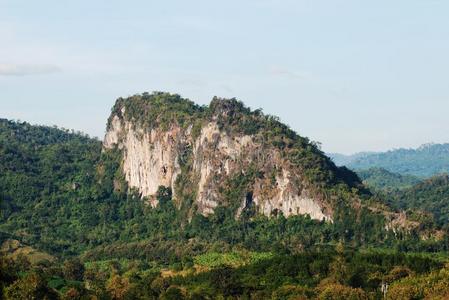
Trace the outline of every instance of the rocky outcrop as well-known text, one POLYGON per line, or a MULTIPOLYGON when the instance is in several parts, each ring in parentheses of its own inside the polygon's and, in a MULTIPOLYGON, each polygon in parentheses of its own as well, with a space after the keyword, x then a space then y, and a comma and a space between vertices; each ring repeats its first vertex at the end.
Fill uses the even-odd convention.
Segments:
MULTIPOLYGON (((190 184, 195 192, 194 204, 198 212, 207 215, 214 213, 214 209, 220 205, 237 207, 237 216, 245 209, 253 207, 260 213, 269 216, 282 212, 284 216, 299 215, 309 215, 312 219, 332 221, 332 210, 312 189, 308 188, 300 169, 296 168, 274 147, 264 144, 259 135, 230 133, 219 126, 219 116, 210 118, 207 122, 203 122, 197 136, 192 135, 193 125, 182 127, 174 121, 168 128, 153 126, 148 128, 126 116, 125 107, 119 113, 111 116, 104 142, 104 149, 120 148, 123 154, 122 170, 129 187, 137 189, 153 206, 157 205, 155 194, 160 186, 171 187, 175 200, 182 194, 177 183, 178 176, 183 172, 189 172, 190 184), (237 195, 235 185, 242 180, 245 186, 239 185, 243 192, 237 195), (183 170, 181 163, 190 162, 190 168, 183 170)), ((225 116, 227 112, 226 107, 217 113, 225 116)))
POLYGON ((114 116, 112 125, 110 129, 107 133, 104 140, 104 146, 107 150, 118 146, 123 152, 123 171, 126 180, 129 186, 137 189, 143 197, 148 197, 152 206, 158 205, 154 198, 158 190, 159 186, 173 187, 177 176, 180 172, 180 167, 178 161, 177 145, 181 142, 180 129, 175 127, 168 131, 161 131, 154 129, 147 133, 143 128, 135 129, 132 123, 128 122, 120 121, 117 116, 114 116))
POLYGON ((282 169, 282 173, 280 176, 276 176, 276 184, 271 196, 265 197, 267 191, 264 191, 263 184, 261 181, 257 181, 255 188, 255 196, 254 201, 263 213, 268 216, 272 214, 273 211, 282 211, 284 216, 297 215, 303 215, 308 214, 312 219, 321 220, 331 220, 330 216, 324 213, 321 202, 315 199, 308 193, 307 189, 301 189, 294 184, 295 180, 287 169, 282 169))

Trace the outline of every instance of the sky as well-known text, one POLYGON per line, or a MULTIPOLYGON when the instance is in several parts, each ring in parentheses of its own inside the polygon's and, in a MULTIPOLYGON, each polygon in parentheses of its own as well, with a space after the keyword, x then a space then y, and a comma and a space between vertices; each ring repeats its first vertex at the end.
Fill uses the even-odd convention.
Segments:
POLYGON ((35 124, 56 125, 85 132, 93 136, 103 137, 107 118, 116 99, 147 91, 164 91, 176 93, 200 104, 208 104, 213 96, 235 97, 254 109, 262 108, 265 113, 278 116, 299 134, 320 142, 325 152, 353 153, 360 151, 379 151, 402 147, 415 147, 428 142, 449 142, 449 0, 383 0, 371 1, 349 0, 280 0, 174 1, 58 0, 48 1, 0 0, 0 118, 17 119, 35 124))

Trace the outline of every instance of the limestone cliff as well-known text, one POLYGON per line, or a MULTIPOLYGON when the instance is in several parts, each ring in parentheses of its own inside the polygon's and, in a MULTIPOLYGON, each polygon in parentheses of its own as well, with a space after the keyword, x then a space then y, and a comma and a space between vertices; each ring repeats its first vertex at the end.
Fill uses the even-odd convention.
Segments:
POLYGON ((332 185, 348 185, 338 178, 338 169, 312 144, 306 139, 299 137, 273 117, 264 115, 259 111, 253 112, 234 100, 214 99, 209 107, 200 107, 175 95, 157 93, 151 95, 147 94, 118 100, 109 119, 108 128, 104 141, 104 149, 119 148, 122 152, 122 171, 129 187, 135 189, 154 206, 157 206, 156 194, 160 186, 171 187, 176 202, 181 203, 186 194, 186 189, 193 200, 192 206, 198 212, 205 215, 212 214, 217 206, 226 206, 235 208, 237 217, 246 209, 253 209, 267 216, 282 212, 284 216, 297 215, 309 215, 312 219, 333 221, 333 207, 325 186, 332 185), (321 170, 327 163, 330 169, 321 170), (321 182, 316 181, 319 176, 324 177, 321 182), (309 165, 314 161, 317 165, 309 165))

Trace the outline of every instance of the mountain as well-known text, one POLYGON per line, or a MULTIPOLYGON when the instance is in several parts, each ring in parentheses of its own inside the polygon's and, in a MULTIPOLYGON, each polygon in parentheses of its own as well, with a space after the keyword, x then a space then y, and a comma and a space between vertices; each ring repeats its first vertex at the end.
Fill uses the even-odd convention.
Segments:
POLYGON ((344 156, 333 154, 331 156, 337 165, 344 165, 351 169, 356 170, 374 168, 382 168, 394 173, 398 173, 408 175, 412 175, 424 178, 443 173, 449 172, 449 144, 425 144, 416 149, 397 149, 379 153, 362 153, 351 156, 344 156))
POLYGON ((363 182, 369 187, 375 190, 395 190, 409 188, 420 182, 421 180, 420 178, 415 176, 409 175, 402 175, 397 173, 389 172, 388 170, 381 168, 372 168, 365 170, 358 170, 357 174, 363 182))
POLYGON ((281 212, 285 216, 305 214, 316 220, 333 220, 337 196, 343 198, 350 207, 363 192, 363 186, 355 174, 344 168, 338 168, 309 140, 298 135, 274 117, 265 115, 258 111, 251 111, 238 101, 214 98, 209 106, 200 107, 176 95, 157 93, 118 100, 109 119, 104 145, 104 149, 119 149, 122 153, 122 170, 126 181, 130 188, 134 188, 154 206, 158 205, 155 199, 159 187, 164 186, 171 189, 179 207, 188 198, 188 207, 204 215, 212 214, 217 206, 233 207, 237 214, 252 207, 258 212, 268 216, 281 212), (360 190, 353 195, 351 189, 360 190))

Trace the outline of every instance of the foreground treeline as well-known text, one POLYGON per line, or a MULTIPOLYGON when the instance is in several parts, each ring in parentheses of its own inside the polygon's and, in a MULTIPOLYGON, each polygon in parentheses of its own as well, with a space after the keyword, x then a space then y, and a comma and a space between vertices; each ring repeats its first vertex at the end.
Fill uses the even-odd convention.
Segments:
POLYGON ((164 266, 154 262, 142 260, 114 260, 90 262, 76 258, 56 263, 41 262, 33 265, 22 255, 12 260, 3 257, 0 262, 1 270, 1 286, 4 299, 342 299, 440 299, 449 299, 449 266, 445 266, 442 259, 420 255, 373 251, 357 251, 346 249, 340 244, 333 247, 325 247, 314 251, 291 255, 260 255, 239 250, 231 254, 206 254, 196 258, 186 257, 181 263, 164 266))

